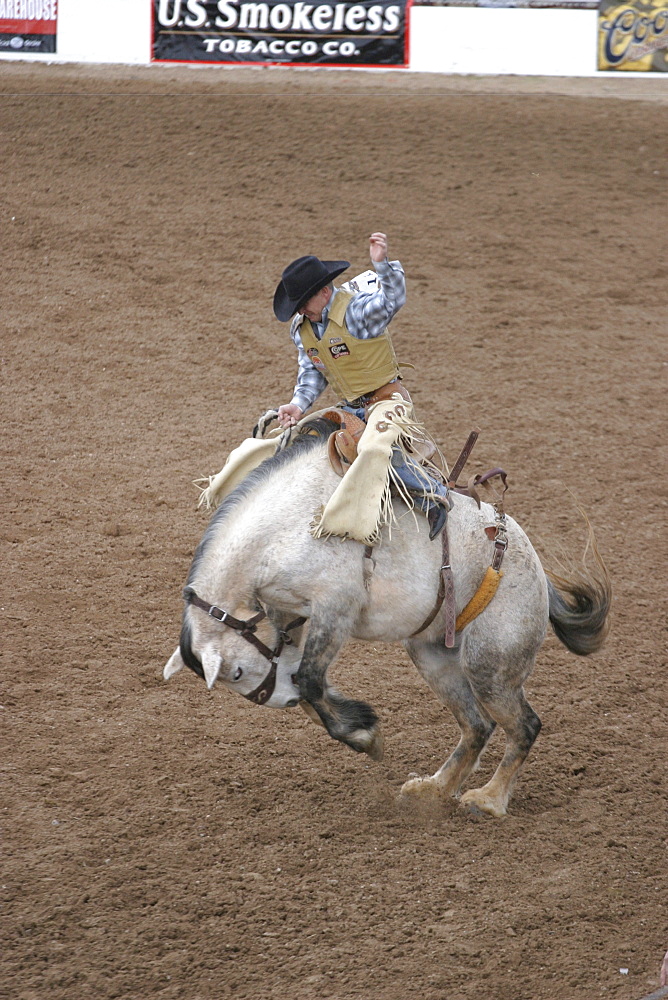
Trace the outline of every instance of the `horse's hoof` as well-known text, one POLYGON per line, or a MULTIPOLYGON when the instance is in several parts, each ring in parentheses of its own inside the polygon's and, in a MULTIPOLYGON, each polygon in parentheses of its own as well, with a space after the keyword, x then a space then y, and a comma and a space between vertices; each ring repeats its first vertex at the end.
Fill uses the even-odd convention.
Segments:
POLYGON ((373 734, 373 739, 369 748, 367 751, 372 760, 377 762, 382 760, 384 755, 384 738, 380 728, 377 728, 373 734))
POLYGON ((474 813, 490 815, 495 818, 502 818, 508 815, 504 804, 489 796, 483 789, 472 789, 462 795, 460 801, 461 806, 474 813))
POLYGON ((405 782, 402 786, 399 793, 401 798, 417 798, 434 800, 443 798, 441 790, 437 784, 431 777, 414 777, 405 782))
POLYGON ((373 761, 378 761, 382 760, 384 752, 384 739, 380 728, 377 726, 370 730, 363 729, 357 730, 350 735, 348 741, 352 748, 359 752, 363 752, 369 755, 373 761))

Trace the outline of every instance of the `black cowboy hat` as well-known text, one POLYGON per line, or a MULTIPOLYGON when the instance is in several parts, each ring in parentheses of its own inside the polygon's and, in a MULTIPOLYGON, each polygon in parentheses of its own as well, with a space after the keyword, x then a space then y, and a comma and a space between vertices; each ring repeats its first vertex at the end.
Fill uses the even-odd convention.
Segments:
POLYGON ((295 260, 286 267, 275 292, 273 303, 274 312, 279 321, 288 321, 298 310, 310 298, 351 265, 348 261, 322 261, 314 255, 307 255, 295 260))

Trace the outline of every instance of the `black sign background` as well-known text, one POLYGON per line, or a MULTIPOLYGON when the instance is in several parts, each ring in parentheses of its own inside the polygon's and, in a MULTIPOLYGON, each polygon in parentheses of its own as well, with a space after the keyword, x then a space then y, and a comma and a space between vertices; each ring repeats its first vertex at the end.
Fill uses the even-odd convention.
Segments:
POLYGON ((153 0, 153 61, 162 61, 286 65, 379 66, 407 66, 407 0, 367 0, 324 3, 307 3, 300 0, 153 0))

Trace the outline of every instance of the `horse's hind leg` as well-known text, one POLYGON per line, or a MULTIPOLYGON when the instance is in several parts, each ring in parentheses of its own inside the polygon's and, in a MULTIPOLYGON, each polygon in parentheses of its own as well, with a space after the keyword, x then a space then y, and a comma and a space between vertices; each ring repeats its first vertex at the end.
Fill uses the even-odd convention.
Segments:
POLYGON ((376 713, 367 703, 350 699, 328 687, 326 680, 326 671, 340 650, 349 633, 342 616, 335 623, 325 624, 312 617, 297 678, 301 696, 315 711, 332 738, 342 742, 358 752, 365 752, 375 760, 382 759, 383 743, 376 713))
POLYGON ((462 669, 459 650, 447 650, 441 642, 431 643, 407 641, 405 647, 419 671, 440 700, 449 707, 459 724, 461 735, 459 743, 449 758, 432 777, 411 779, 402 786, 401 794, 405 796, 455 796, 470 773, 476 768, 479 758, 495 728, 495 722, 482 710, 462 669))
POLYGON ((513 664, 511 681, 503 670, 486 671, 480 662, 476 663, 475 672, 469 677, 473 691, 484 710, 504 731, 506 738, 506 748, 502 759, 495 773, 488 783, 480 788, 468 791, 461 796, 462 805, 473 807, 496 817, 504 817, 514 783, 541 729, 540 719, 526 699, 521 685, 533 665, 533 655, 523 665, 513 664))

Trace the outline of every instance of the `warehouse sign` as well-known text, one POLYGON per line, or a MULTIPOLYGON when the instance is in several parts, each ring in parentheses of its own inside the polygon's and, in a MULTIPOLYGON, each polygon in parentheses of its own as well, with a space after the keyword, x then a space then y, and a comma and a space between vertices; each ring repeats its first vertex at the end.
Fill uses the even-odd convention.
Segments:
POLYGON ((153 0, 153 61, 166 61, 280 65, 379 66, 401 67, 408 65, 407 12, 409 0, 363 0, 359 2, 314 3, 296 0, 153 0))
POLYGON ((668 0, 632 0, 628 3, 621 3, 617 0, 601 0, 598 15, 598 69, 607 71, 616 70, 643 72, 668 72, 668 0))
POLYGON ((0 0, 0 52, 14 52, 18 54, 51 53, 56 52, 57 8, 57 0, 0 0))

